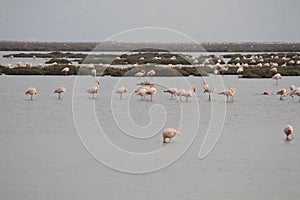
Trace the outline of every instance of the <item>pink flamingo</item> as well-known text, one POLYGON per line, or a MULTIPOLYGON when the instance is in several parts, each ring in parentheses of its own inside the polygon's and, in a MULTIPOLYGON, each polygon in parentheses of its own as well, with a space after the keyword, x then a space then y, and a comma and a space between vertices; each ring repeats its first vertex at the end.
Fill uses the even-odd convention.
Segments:
POLYGON ((142 86, 144 87, 139 87, 139 88, 135 90, 135 94, 141 96, 141 101, 145 100, 145 96, 147 91, 149 87, 150 86, 142 86))
POLYGON ((233 96, 235 95, 236 91, 236 89, 234 88, 231 88, 227 89, 224 91, 218 93, 220 96, 221 94, 226 96, 227 100, 226 101, 228 104, 229 100, 229 96, 231 96, 231 101, 233 101, 233 96))
POLYGON ((95 94, 98 93, 99 89, 99 82, 97 79, 96 84, 96 85, 88 90, 87 91, 89 94, 89 98, 91 98, 91 95, 94 100, 95 98, 95 94))
POLYGON ((150 95, 151 97, 150 101, 151 100, 152 102, 152 99, 153 101, 152 96, 157 93, 157 90, 154 85, 150 85, 150 86, 146 91, 146 95, 150 95))
POLYGON ((284 128, 284 132, 286 136, 286 140, 289 141, 293 139, 294 139, 293 132, 293 127, 291 125, 287 125, 285 129, 284 128), (289 137, 291 134, 292 138, 289 137))
POLYGON ((172 100, 174 95, 175 97, 177 93, 177 88, 173 87, 175 88, 170 88, 166 90, 163 91, 163 92, 171 94, 171 98, 172 100))
POLYGON ((122 94, 129 92, 128 91, 126 87, 123 86, 119 88, 116 90, 116 93, 120 94, 120 99, 122 99, 122 94))
POLYGON ((280 95, 280 100, 284 100, 283 99, 287 94, 287 92, 285 88, 284 88, 280 90, 275 94, 280 95))
POLYGON ((163 130, 163 143, 167 143, 166 142, 167 137, 169 139, 169 143, 170 142, 174 141, 174 137, 177 135, 180 135, 181 133, 179 131, 172 128, 167 128, 163 130))
POLYGON ((279 81, 279 79, 283 79, 282 78, 281 74, 278 73, 276 74, 271 78, 276 80, 276 85, 278 85, 279 81))
POLYGON ((207 100, 211 101, 211 93, 216 91, 215 87, 214 86, 210 87, 207 83, 208 82, 204 81, 204 87, 203 85, 204 91, 203 93, 208 93, 209 95, 209 99, 207 100))
POLYGON ((183 89, 178 91, 177 95, 180 96, 180 102, 181 100, 182 95, 183 96, 186 97, 186 102, 188 102, 188 98, 192 96, 194 92, 195 94, 196 90, 196 87, 194 86, 189 90, 187 91, 183 89))
POLYGON ((58 99, 62 99, 61 98, 62 93, 67 92, 67 89, 63 86, 61 86, 57 88, 53 93, 58 93, 58 99))
POLYGON ((36 95, 37 93, 37 89, 33 87, 31 87, 24 93, 27 95, 31 95, 30 100, 33 100, 33 95, 36 95))

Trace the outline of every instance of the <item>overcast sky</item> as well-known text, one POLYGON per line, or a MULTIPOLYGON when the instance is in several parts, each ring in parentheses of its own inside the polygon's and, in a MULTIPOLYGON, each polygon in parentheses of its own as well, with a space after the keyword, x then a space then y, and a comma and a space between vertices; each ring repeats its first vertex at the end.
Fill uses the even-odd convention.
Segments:
POLYGON ((193 40, 201 42, 300 42, 300 0, 182 0, 178 1, 174 0, 90 0, 52 0, 48 1, 40 0, 0 0, 0 40, 37 41, 101 41, 105 40, 128 41, 154 41, 179 42, 193 40), (148 28, 150 27, 161 27, 159 28, 148 28))

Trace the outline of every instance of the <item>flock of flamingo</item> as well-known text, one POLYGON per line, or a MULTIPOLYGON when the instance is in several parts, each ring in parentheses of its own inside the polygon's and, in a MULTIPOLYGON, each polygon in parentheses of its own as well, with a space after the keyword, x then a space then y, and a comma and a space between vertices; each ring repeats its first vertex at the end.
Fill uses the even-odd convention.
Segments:
MULTIPOLYGON (((190 90, 180 89, 175 88, 177 87, 169 88, 162 91, 165 93, 169 93, 172 100, 178 96, 180 101, 182 101, 182 97, 186 97, 185 101, 188 102, 188 99, 196 92, 196 88, 194 85, 190 90)), ((135 90, 135 94, 141 97, 141 101, 146 100, 146 96, 150 96, 150 101, 153 101, 153 96, 158 92, 154 84, 149 84, 151 85, 146 85, 142 86, 135 90)), ((299 96, 299 103, 300 101, 300 87, 296 87, 292 84, 290 87, 290 93, 284 88, 279 91, 275 94, 280 95, 280 100, 283 100, 284 97, 289 96, 294 97, 295 95, 299 96)), ((176 130, 172 128, 167 128, 163 130, 163 141, 165 144, 168 138, 170 142, 174 141, 174 136, 181 134, 180 131, 176 130)), ((231 99, 231 103, 236 92, 236 88, 232 87, 219 92, 217 94, 226 96, 226 102, 229 102, 229 99, 231 99)), ((215 86, 209 86, 205 80, 203 83, 203 89, 204 89, 203 93, 208 93, 208 100, 211 101, 211 93, 217 92, 215 86)), ((86 91, 89 95, 88 99, 89 98, 95 99, 95 95, 98 93, 99 89, 100 82, 96 79, 96 85, 86 91)), ((293 132, 293 128, 291 125, 287 125, 284 131, 287 141, 294 139, 293 132)), ((155 71, 151 70, 146 73, 144 69, 135 74, 135 77, 141 77, 145 75, 150 77, 155 75, 155 71)), ((62 99, 62 93, 68 92, 64 86, 60 86, 52 92, 58 94, 58 99, 62 99)), ((34 87, 30 87, 29 89, 25 91, 25 95, 30 95, 30 100, 33 100, 33 96, 37 94, 38 90, 34 87)), ((128 91, 127 87, 121 86, 123 87, 118 88, 115 92, 120 95, 120 99, 122 99, 123 94, 127 93, 128 91)), ((278 80, 282 78, 280 74, 276 74, 272 78, 276 80, 276 85, 278 85, 278 80)), ((262 94, 268 95, 271 93, 265 92, 262 94)), ((67 69, 63 70, 67 72, 67 69)))

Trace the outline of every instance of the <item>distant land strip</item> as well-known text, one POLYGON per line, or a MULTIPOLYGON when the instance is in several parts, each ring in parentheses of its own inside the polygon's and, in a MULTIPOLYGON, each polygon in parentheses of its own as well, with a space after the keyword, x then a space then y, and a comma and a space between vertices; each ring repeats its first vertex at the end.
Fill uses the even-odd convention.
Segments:
POLYGON ((133 51, 152 48, 155 49, 159 49, 172 52, 239 52, 300 52, 300 43, 257 43, 253 42, 233 43, 165 43, 133 43, 113 42, 109 41, 99 42, 35 42, 13 41, 0 41, 0 51, 85 51, 89 52, 94 51, 119 51, 126 52, 133 51))

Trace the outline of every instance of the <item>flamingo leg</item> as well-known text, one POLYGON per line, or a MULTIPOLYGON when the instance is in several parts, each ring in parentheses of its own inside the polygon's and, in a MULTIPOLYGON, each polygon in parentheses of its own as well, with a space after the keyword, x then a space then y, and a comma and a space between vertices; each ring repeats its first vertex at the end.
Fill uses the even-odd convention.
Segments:
POLYGON ((211 101, 211 96, 209 92, 209 101, 211 101))
POLYGON ((33 100, 33 95, 31 95, 30 100, 33 100))
POLYGON ((120 94, 120 99, 122 99, 122 94, 120 94))
POLYGON ((186 97, 186 103, 188 103, 188 97, 186 97))
POLYGON ((153 100, 152 97, 152 93, 151 96, 151 102, 153 100))

